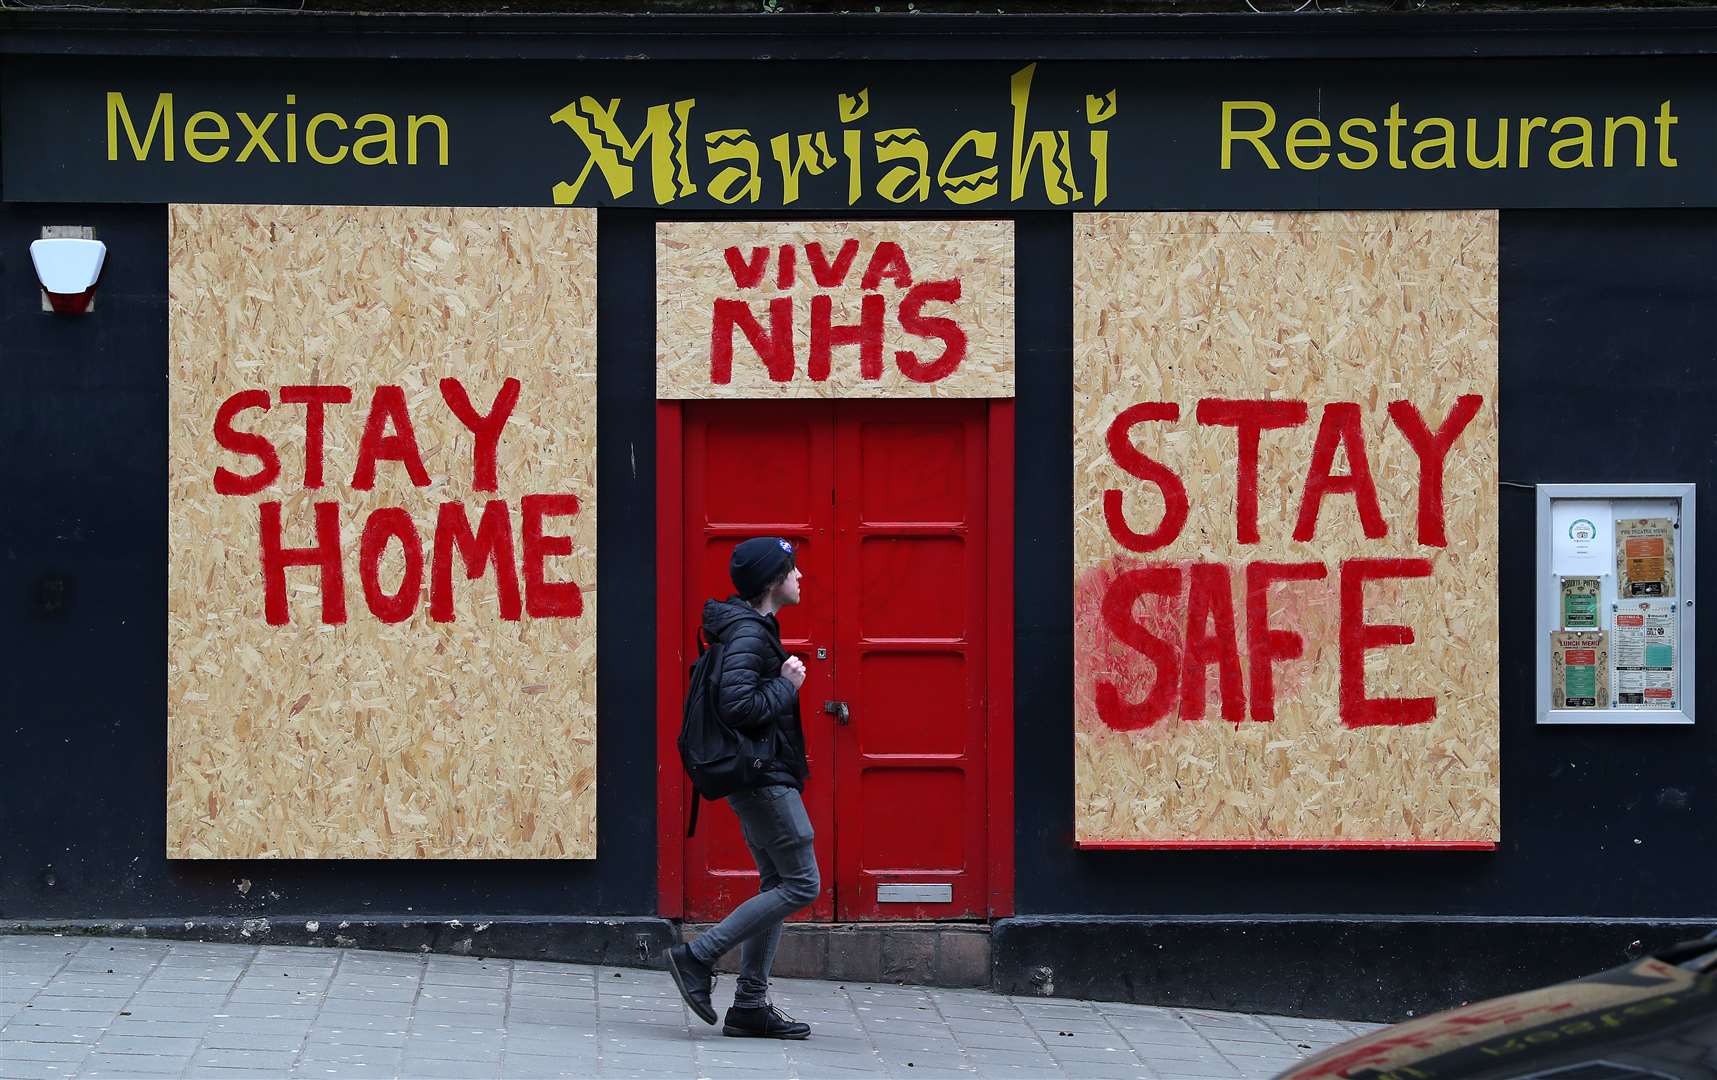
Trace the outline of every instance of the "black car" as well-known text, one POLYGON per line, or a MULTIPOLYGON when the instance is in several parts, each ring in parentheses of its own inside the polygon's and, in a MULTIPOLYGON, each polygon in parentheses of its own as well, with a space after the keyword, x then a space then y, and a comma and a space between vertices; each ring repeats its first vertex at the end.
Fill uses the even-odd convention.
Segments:
POLYGON ((1717 1080, 1717 934, 1581 979, 1468 1005, 1383 1029, 1332 1048, 1280 1074, 1277 1080, 1570 1080, 1717 1080))

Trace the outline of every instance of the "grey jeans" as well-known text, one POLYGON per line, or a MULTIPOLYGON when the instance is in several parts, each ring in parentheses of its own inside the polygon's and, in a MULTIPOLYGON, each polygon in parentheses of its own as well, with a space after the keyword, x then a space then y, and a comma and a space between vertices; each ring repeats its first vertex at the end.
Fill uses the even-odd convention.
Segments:
POLYGON ((741 946, 741 964, 733 1006, 737 1008, 755 1008, 766 1004, 770 973, 785 918, 814 901, 820 893, 821 881, 813 847, 814 833, 799 791, 787 786, 775 785, 733 793, 725 799, 737 816, 760 875, 760 892, 690 944, 695 958, 711 966, 735 945, 741 946))

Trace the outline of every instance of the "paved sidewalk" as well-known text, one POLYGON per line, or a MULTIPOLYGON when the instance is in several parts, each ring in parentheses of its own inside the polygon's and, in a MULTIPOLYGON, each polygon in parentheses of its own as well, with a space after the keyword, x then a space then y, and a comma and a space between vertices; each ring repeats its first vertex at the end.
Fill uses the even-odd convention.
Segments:
MULTIPOLYGON (((779 980, 774 995, 781 1008, 814 1026, 812 1038, 800 1043, 728 1039, 689 1016, 666 973, 580 965, 325 949, 155 942, 124 938, 4 936, 0 946, 0 1078, 294 1077, 337 1078, 729 1077, 760 1080, 782 1077, 1141 1077, 1150 1078, 1267 1077, 1301 1057, 1371 1026, 898 986, 779 980)), ((718 1005, 731 999, 732 979, 724 976, 716 989, 718 1005)))

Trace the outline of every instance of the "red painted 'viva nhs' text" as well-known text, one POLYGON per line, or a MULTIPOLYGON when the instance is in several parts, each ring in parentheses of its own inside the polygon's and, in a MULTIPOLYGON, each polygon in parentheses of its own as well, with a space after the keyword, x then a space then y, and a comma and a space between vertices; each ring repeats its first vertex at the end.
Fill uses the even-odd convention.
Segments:
MULTIPOLYGON (((826 382, 831 375, 835 348, 857 346, 860 378, 873 381, 884 377, 884 329, 891 312, 904 334, 941 342, 941 353, 929 358, 912 349, 896 349, 892 360, 906 379, 931 384, 950 376, 966 356, 969 337, 953 318, 925 314, 928 304, 951 304, 962 298, 960 278, 915 283, 906 256, 897 242, 883 241, 876 244, 859 276, 860 316, 856 323, 834 324, 832 290, 847 289, 860 252, 859 240, 848 238, 831 257, 820 242, 805 244, 802 251, 813 281, 822 291, 809 296, 810 330, 804 370, 812 382, 826 382), (880 290, 886 281, 897 296, 891 300, 880 290)), ((799 354, 794 335, 797 297, 779 296, 768 301, 762 317, 748 298, 716 298, 711 318, 710 383, 724 386, 732 382, 735 331, 743 336, 774 382, 791 382, 795 376, 799 354)), ((725 248, 724 259, 735 286, 742 290, 761 289, 769 270, 770 248, 757 245, 744 252, 738 247, 725 248)), ((790 244, 775 249, 774 285, 781 291, 794 287, 800 248, 790 244)))

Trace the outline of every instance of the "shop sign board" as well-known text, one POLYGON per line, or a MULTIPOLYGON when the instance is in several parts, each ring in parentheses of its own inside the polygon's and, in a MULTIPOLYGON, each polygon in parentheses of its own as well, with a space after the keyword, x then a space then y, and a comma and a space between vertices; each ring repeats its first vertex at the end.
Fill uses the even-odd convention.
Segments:
POLYGON ((1289 209, 1708 206, 1717 201, 1717 103, 1699 58, 1250 63, 924 61, 805 63, 511 62, 503 79, 478 76, 476 63, 451 61, 261 61, 9 56, 0 95, 4 189, 9 200, 57 201, 609 206, 729 212, 867 210, 999 215, 1021 210, 1289 209))

